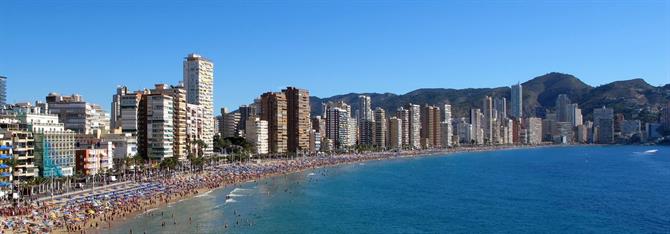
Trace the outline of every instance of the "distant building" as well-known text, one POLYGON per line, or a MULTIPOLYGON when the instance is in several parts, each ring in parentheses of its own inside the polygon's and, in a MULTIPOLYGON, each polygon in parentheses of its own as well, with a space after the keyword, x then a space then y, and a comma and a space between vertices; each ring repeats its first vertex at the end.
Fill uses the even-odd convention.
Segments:
POLYGON ((530 117, 525 119, 525 124, 524 124, 527 130, 527 137, 528 141, 527 144, 531 144, 533 145, 542 143, 542 119, 533 117, 530 117))
POLYGON ((405 107, 408 111, 408 124, 409 122, 408 131, 409 148, 420 149, 421 147, 421 109, 419 105, 409 103, 405 107))
POLYGON ((511 106, 510 115, 515 118, 522 118, 523 116, 523 89, 522 85, 519 82, 517 85, 513 85, 511 88, 511 106))
POLYGON ((614 123, 613 116, 614 118, 613 109, 604 107, 594 109, 593 113, 594 123, 594 130, 597 134, 597 143, 604 144, 609 144, 613 143, 614 139, 614 123))
POLYGON ((493 135, 494 124, 493 124, 495 116, 494 117, 493 104, 493 99, 489 96, 485 96, 483 100, 482 101, 482 109, 483 119, 481 128, 483 129, 484 133, 484 142, 487 144, 493 144, 494 140, 493 137, 494 133, 493 135))
POLYGON ((326 135, 328 139, 333 141, 333 147, 340 149, 344 148, 349 146, 349 128, 350 124, 349 123, 350 119, 349 112, 345 109, 338 107, 328 107, 326 113, 326 135))
POLYGON ((373 145, 374 145, 380 148, 385 148, 387 144, 387 131, 386 112, 381 108, 377 107, 374 111, 374 125, 373 132, 373 145))
POLYGON ((570 119, 571 100, 569 98, 566 94, 559 94, 556 100, 555 107, 558 118, 557 122, 571 122, 570 119))
POLYGON ((373 131, 374 118, 372 109, 371 104, 371 99, 369 96, 361 95, 358 98, 359 105, 358 110, 359 116, 358 114, 359 137, 360 141, 359 144, 364 145, 373 145, 374 141, 373 131))
POLYGON ((390 149, 401 149, 403 145, 402 144, 402 120, 396 117, 391 117, 389 121, 389 144, 388 144, 390 149))
POLYGON ((0 76, 0 106, 3 106, 7 104, 7 92, 6 94, 7 87, 6 83, 7 81, 7 77, 3 76, 0 76))
POLYGON ((421 108, 421 134, 422 144, 423 148, 440 148, 442 143, 441 136, 440 122, 441 118, 441 113, 439 107, 426 105, 421 108))
POLYGON ((568 108, 568 117, 567 122, 571 123, 573 127, 575 127, 583 124, 583 120, 582 111, 578 106, 578 104, 574 103, 569 105, 568 104, 567 110, 568 108))
POLYGON ((410 117, 409 110, 402 108, 404 107, 399 107, 396 112, 396 116, 400 121, 402 123, 400 135, 403 148, 408 147, 410 147, 409 135, 410 133, 410 126, 409 119, 410 117))
POLYGON ((494 104, 494 110, 496 110, 497 114, 496 118, 499 119, 507 118, 507 104, 506 106, 507 99, 504 97, 498 97, 500 98, 495 98, 494 101, 493 106, 494 104))
POLYGON ((661 117, 661 124, 667 128, 670 128, 670 103, 669 101, 663 109, 662 108, 661 117))

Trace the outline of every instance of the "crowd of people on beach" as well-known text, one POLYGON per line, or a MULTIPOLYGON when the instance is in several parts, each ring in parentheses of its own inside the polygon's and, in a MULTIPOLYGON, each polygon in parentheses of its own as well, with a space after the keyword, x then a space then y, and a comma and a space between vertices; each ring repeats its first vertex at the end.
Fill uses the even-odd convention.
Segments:
MULTIPOLYGON (((211 165, 199 171, 177 172, 170 172, 168 176, 160 175, 144 178, 127 186, 96 192, 83 193, 78 195, 71 195, 58 200, 47 200, 40 202, 27 202, 0 207, 0 233, 49 233, 53 232, 84 233, 88 231, 104 228, 111 228, 115 221, 131 217, 154 208, 196 195, 203 192, 225 186, 256 180, 265 177, 322 167, 363 161, 446 153, 451 151, 428 151, 377 152, 371 153, 334 155, 314 157, 300 157, 292 159, 272 159, 257 161, 211 165)), ((461 148, 457 151, 475 151, 500 149, 504 147, 488 148, 461 148)))

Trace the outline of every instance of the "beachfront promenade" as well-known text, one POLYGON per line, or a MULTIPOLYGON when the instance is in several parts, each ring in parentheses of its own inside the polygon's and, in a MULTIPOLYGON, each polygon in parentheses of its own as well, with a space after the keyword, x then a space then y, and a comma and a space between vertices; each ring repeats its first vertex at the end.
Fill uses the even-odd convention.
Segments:
POLYGON ((42 198, 12 206, 0 208, 1 219, 0 228, 3 232, 27 233, 48 232, 61 233, 65 232, 82 233, 88 230, 109 228, 121 219, 129 218, 146 211, 217 188, 271 176, 285 174, 313 168, 364 161, 460 152, 496 150, 520 147, 518 146, 486 146, 484 147, 465 147, 442 150, 431 150, 333 155, 314 157, 303 157, 283 159, 271 159, 229 164, 213 164, 196 171, 163 171, 159 173, 146 174, 136 180, 115 183, 89 189, 42 198))

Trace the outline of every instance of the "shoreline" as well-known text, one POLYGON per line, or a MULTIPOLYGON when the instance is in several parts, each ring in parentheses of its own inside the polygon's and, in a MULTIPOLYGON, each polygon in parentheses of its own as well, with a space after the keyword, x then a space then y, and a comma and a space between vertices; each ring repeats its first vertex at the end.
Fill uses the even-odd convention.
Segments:
POLYGON ((23 215, 11 216, 5 222, 5 226, 10 221, 15 224, 2 230, 10 233, 23 232, 31 233, 38 232, 63 233, 98 233, 109 230, 150 211, 158 209, 220 189, 268 178, 302 172, 308 170, 352 164, 361 162, 426 157, 461 153, 554 147, 573 147, 582 145, 561 145, 545 144, 543 145, 515 145, 460 147, 444 149, 403 151, 395 152, 369 152, 357 154, 346 154, 288 159, 268 159, 257 162, 253 161, 243 163, 221 164, 206 167, 202 171, 176 172, 164 177, 156 176, 139 181, 132 181, 130 187, 112 189, 103 194, 92 194, 82 197, 68 198, 64 203, 55 203, 43 202, 24 207, 31 212, 23 215), (26 219, 30 223, 39 225, 26 225, 26 219), (23 220, 23 226, 19 226, 20 220, 23 220))
MULTIPOLYGON (((389 156, 385 156, 369 158, 363 157, 355 160, 331 164, 326 164, 314 167, 295 168, 280 172, 257 175, 257 177, 248 180, 231 183, 224 183, 219 186, 210 188, 206 187, 197 188, 195 192, 183 197, 174 197, 163 203, 158 203, 144 206, 139 209, 127 214, 123 215, 121 219, 116 219, 111 221, 97 220, 91 220, 84 225, 83 233, 96 233, 105 230, 110 230, 124 223, 129 220, 134 219, 149 212, 164 208, 183 201, 195 198, 201 195, 240 184, 251 183, 258 180, 298 173, 310 170, 348 165, 362 162, 377 161, 382 161, 399 159, 418 158, 447 155, 461 153, 489 152, 493 151, 502 150, 530 149, 539 148, 574 146, 581 146, 579 145, 535 145, 531 146, 525 145, 511 145, 509 146, 464 147, 438 150, 404 151, 387 153, 389 152, 382 153, 382 155, 392 154, 389 156), (107 227, 97 228, 93 224, 95 221, 108 223, 107 227)), ((53 233, 73 233, 65 229, 56 229, 53 233)), ((367 155, 372 153, 365 153, 362 155, 367 155)))

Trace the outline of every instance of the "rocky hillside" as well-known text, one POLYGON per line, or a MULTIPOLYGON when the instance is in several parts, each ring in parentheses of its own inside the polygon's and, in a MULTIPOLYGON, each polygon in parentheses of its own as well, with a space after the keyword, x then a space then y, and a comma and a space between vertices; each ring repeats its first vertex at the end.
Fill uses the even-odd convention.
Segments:
MULTIPOLYGON (((532 79, 523 83, 524 111, 526 115, 536 115, 542 109, 553 109, 558 94, 567 94, 572 101, 579 104, 586 116, 590 116, 593 109, 604 105, 614 108, 616 112, 625 113, 629 118, 644 109, 656 109, 662 104, 670 101, 670 84, 660 87, 656 87, 647 83, 642 79, 636 79, 614 82, 597 87, 590 86, 572 75, 553 72, 532 79)), ((510 92, 510 87, 499 87, 497 88, 462 89, 428 88, 420 89, 401 95, 389 93, 352 93, 325 98, 311 97, 311 106, 313 115, 321 114, 321 104, 330 101, 344 101, 352 105, 353 110, 357 110, 357 99, 359 95, 367 95, 371 97, 373 107, 381 107, 393 114, 397 108, 410 102, 416 104, 442 105, 449 102, 456 117, 466 117, 470 108, 480 108, 483 97, 487 95, 495 97, 507 97, 509 106, 510 92)))

